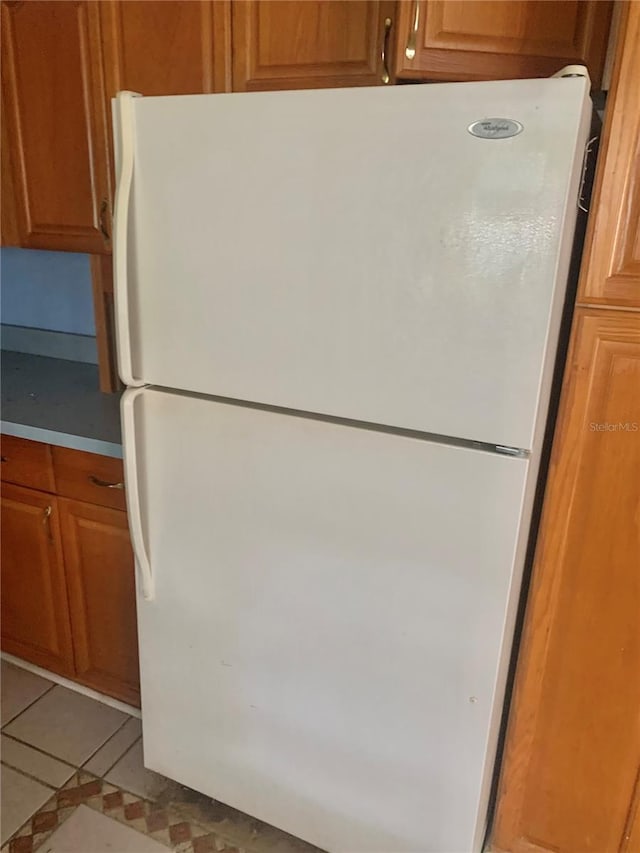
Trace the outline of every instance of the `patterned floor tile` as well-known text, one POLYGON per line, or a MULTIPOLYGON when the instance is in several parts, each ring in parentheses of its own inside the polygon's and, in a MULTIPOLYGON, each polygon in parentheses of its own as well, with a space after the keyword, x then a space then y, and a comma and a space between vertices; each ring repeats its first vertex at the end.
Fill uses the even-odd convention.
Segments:
POLYGON ((0 806, 2 814, 1 839, 2 843, 9 839, 29 818, 32 813, 39 809, 48 800, 52 789, 9 767, 3 765, 1 769, 0 790, 0 806))
POLYGON ((167 848, 151 838, 108 818, 105 815, 88 808, 84 805, 80 805, 69 819, 53 833, 46 843, 46 853, 167 853, 167 848))
POLYGON ((76 771, 68 782, 45 803, 2 849, 2 853, 35 853, 65 822, 82 805, 143 834, 177 853, 244 853, 243 849, 230 844, 224 838, 202 826, 188 820, 171 806, 142 799, 84 771, 76 771))

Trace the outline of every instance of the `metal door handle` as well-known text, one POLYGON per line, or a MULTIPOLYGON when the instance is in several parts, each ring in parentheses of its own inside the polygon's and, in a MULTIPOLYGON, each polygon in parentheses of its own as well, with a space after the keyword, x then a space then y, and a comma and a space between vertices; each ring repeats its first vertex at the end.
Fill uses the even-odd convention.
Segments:
POLYGON ((140 97, 135 92, 118 92, 114 117, 117 121, 117 131, 119 139, 118 175, 115 200, 114 237, 114 291, 116 311, 116 333, 119 369, 120 377, 126 386, 140 386, 145 383, 133 375, 129 310, 127 250, 129 204, 132 184, 135 154, 134 138, 135 134, 133 98, 140 97))
POLYGON ((405 50, 405 57, 410 60, 414 59, 416 53, 417 35, 419 26, 420 8, 420 4, 421 0, 416 0, 415 5, 413 24, 410 32, 405 50))
POLYGON ((89 475, 88 478, 90 482, 99 487, 122 490, 124 489, 124 482, 119 482, 111 483, 103 480, 93 475, 89 475))
POLYGON ((382 72, 381 79, 384 84, 388 84, 390 81, 390 75, 387 62, 388 49, 389 45, 389 39, 392 26, 392 18, 386 17, 384 23, 384 32, 381 56, 382 66, 382 72))
POLYGON ((136 398, 144 392, 144 387, 127 388, 122 397, 121 406, 125 475, 127 486, 126 493, 129 525, 134 555, 141 574, 141 588, 144 599, 148 601, 153 600, 155 595, 154 582, 150 561, 146 549, 142 523, 140 496, 138 478, 138 467, 136 457, 136 442, 134 405, 136 398))
POLYGON ((108 208, 108 203, 106 198, 101 201, 99 216, 99 226, 100 230, 105 242, 109 243, 111 239, 109 232, 106 226, 106 215, 108 208))

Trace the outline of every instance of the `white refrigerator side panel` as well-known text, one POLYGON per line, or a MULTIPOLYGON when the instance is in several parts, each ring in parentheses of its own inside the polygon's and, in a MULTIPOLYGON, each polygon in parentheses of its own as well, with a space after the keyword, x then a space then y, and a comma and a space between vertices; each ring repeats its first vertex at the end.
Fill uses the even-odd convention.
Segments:
POLYGON ((130 285, 134 375, 150 384, 531 449, 540 392, 551 369, 573 235, 583 153, 589 124, 588 81, 579 78, 396 87, 133 99, 136 135, 130 226, 130 285), (468 132, 469 124, 490 115, 521 121, 524 131, 509 139, 481 139, 468 132))
POLYGON ((155 601, 138 603, 146 765, 335 853, 438 853, 478 849, 486 815, 486 784, 491 772, 502 695, 495 696, 501 652, 505 653, 503 631, 514 566, 528 462, 407 437, 146 389, 134 401, 143 514, 155 588, 155 601))

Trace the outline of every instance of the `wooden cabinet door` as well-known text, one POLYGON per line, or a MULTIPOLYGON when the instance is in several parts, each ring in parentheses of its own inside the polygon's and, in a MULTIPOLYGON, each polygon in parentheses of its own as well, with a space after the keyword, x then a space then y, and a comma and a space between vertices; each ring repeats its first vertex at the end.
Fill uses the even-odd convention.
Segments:
POLYGON ((233 3, 233 91, 275 89, 290 89, 366 85, 374 85, 390 81, 387 69, 392 69, 392 60, 389 55, 393 34, 395 3, 376 0, 248 0, 233 3))
POLYGON ((104 61, 107 97, 111 98, 120 90, 132 90, 144 95, 177 95, 224 91, 229 88, 230 68, 230 4, 225 0, 120 0, 101 3, 101 17, 104 48, 104 61))
POLYGON ((594 88, 598 88, 604 63, 611 15, 612 3, 601 0, 582 0, 578 2, 518 0, 400 0, 396 71, 399 78, 441 80, 481 80, 549 76, 567 64, 577 62, 588 65, 594 88))
POLYGON ((580 284, 578 300, 583 303, 616 305, 640 308, 640 16, 640 3, 629 3, 620 25, 619 44, 622 59, 617 65, 609 102, 616 106, 606 124, 600 155, 598 173, 592 206, 596 212, 590 219, 585 252, 586 273, 580 284))
POLYGON ((492 849, 517 853, 551 851, 555 853, 609 853, 626 849, 623 840, 639 782, 640 750, 640 466, 640 313, 577 309, 565 380, 564 402, 557 429, 537 551, 499 791, 492 849))
POLYGON ((14 172, 10 154, 9 135, 7 129, 5 99, 3 91, 1 105, 0 128, 1 132, 0 155, 1 174, 0 181, 0 246, 19 246, 21 241, 18 219, 14 180, 14 172))
POLYGON ((73 655, 58 516, 58 502, 53 496, 3 482, 1 505, 2 538, 1 543, 2 570, 1 575, 1 637, 3 650, 43 667, 67 676, 74 676, 73 655))
POLYGON ((109 230, 110 191, 107 164, 107 131, 101 74, 98 6, 90 2, 31 0, 27 2, 2 2, 2 79, 10 153, 20 224, 21 242, 28 247, 100 253, 110 251, 109 230))
POLYGON ((99 691, 135 705, 140 705, 134 561, 127 525, 126 513, 106 507, 59 498, 66 573, 76 665, 76 679, 99 691))

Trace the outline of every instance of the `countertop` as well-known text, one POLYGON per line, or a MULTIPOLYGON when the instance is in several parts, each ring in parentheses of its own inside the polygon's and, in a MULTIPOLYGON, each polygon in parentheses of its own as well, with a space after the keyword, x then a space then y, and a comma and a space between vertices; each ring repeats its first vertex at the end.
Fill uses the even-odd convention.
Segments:
POLYGON ((1 433, 114 457, 122 457, 119 404, 120 394, 103 394, 98 389, 98 368, 92 364, 2 350, 1 377, 1 433))

